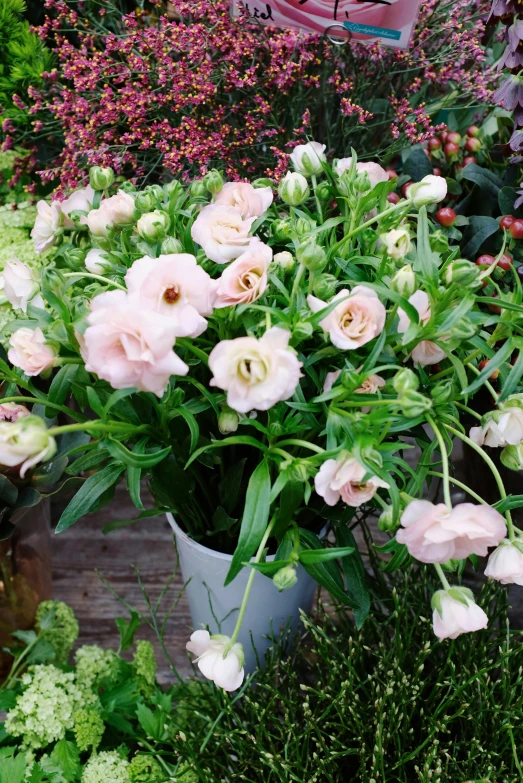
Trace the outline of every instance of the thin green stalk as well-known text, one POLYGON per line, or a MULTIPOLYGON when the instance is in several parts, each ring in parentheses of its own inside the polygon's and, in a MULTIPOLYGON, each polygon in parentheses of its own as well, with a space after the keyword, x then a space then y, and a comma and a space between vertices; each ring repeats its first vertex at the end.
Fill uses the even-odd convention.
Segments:
POLYGON ((66 432, 80 431, 101 430, 106 432, 127 434, 143 432, 148 429, 149 425, 140 425, 138 426, 115 422, 107 423, 100 421, 87 421, 83 423, 56 426, 49 428, 48 433, 53 436, 66 432))
POLYGON ((438 574, 439 577, 445 590, 446 590, 450 589, 450 585, 440 564, 435 564, 435 569, 438 574))
POLYGON ((311 177, 313 188, 314 196, 319 217, 320 226, 323 222, 323 214, 321 204, 316 192, 317 186, 317 180, 316 175, 313 174, 311 177))
POLYGON ((294 306, 297 293, 305 268, 303 264, 300 264, 292 287, 290 301, 290 308, 291 314, 294 310, 294 306))
POLYGON ((454 404, 458 407, 474 417, 480 421, 482 420, 482 419, 481 415, 476 412, 469 407, 460 402, 454 401, 454 404))
POLYGON ((62 405, 55 404, 43 399, 33 397, 17 396, 5 397, 7 398, 0 399, 0 404, 11 402, 23 403, 24 402, 31 404, 39 404, 59 411, 73 418, 79 419, 82 421, 88 421, 84 416, 62 405))
POLYGON ((443 436, 442 435, 434 420, 430 415, 426 415, 426 419, 433 430, 437 439, 442 459, 443 485, 444 500, 449 510, 452 510, 452 503, 450 493, 449 470, 448 455, 443 436))
MULTIPOLYGON (((450 425, 445 423, 444 425, 447 430, 451 432, 476 451, 482 457, 489 467, 494 476, 500 493, 501 499, 506 499, 507 496, 503 481, 498 469, 492 460, 480 446, 462 433, 450 425)), ((510 510, 507 509, 505 513, 510 541, 513 542, 516 536, 510 510)))
MULTIPOLYGON (((497 392, 494 390, 492 386, 488 380, 484 380, 484 384, 488 390, 489 390, 493 397, 495 401, 497 401, 499 396, 497 392)), ((481 371, 472 364, 470 364, 469 367, 478 377, 480 375, 481 371)))
MULTIPOLYGON (((452 477, 449 477, 450 482, 464 490, 481 504, 488 505, 488 503, 476 493, 467 485, 460 481, 452 477)), ((428 470, 427 474, 440 478, 444 478, 443 474, 437 471, 428 470)))
POLYGON ((335 244, 331 250, 331 254, 338 252, 343 245, 350 239, 357 234, 374 223, 378 221, 385 216, 389 216, 400 209, 404 209, 407 204, 403 199, 395 205, 382 212, 349 231, 341 240, 335 244))
POLYGON ((304 448, 307 448, 319 454, 324 453, 325 449, 314 444, 300 439, 288 439, 283 441, 278 441, 275 445, 276 447, 292 445, 300 446, 304 448))
POLYGON ((71 272, 69 273, 65 273, 62 275, 66 278, 74 277, 89 278, 95 279, 108 284, 123 291, 127 291, 127 289, 122 285, 101 275, 91 273, 77 272, 71 272))

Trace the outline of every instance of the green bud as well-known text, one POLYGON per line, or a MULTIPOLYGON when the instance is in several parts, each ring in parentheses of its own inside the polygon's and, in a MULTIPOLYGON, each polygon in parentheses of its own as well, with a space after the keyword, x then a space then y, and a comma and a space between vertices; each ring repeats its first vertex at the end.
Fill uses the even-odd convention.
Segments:
POLYGON ((439 383, 433 386, 430 391, 430 395, 436 404, 442 404, 448 402, 452 398, 454 390, 453 383, 450 379, 439 383))
POLYGON ((283 590, 292 588, 297 582, 298 578, 296 574, 296 570, 293 566, 289 565, 280 569, 273 577, 273 581, 279 592, 283 591, 283 590))
POLYGON ((306 339, 312 336, 313 332, 313 327, 311 323, 307 321, 299 321, 293 326, 292 333, 293 337, 300 339, 306 339))
POLYGON ((455 571, 459 566, 461 562, 460 560, 451 559, 441 564, 442 568, 445 572, 451 573, 455 571))
POLYGON ((136 194, 135 199, 135 205, 140 212, 144 213, 152 211, 156 201, 152 194, 145 191, 136 194))
POLYGON ((326 202, 332 199, 331 186, 327 183, 323 182, 319 184, 315 190, 315 194, 321 202, 326 202))
POLYGON ((144 213, 137 222, 137 231, 141 238, 147 241, 153 242, 162 240, 165 236, 170 224, 170 220, 168 214, 161 210, 155 210, 152 212, 144 213))
POLYGON ((413 390, 417 390, 419 386, 419 380, 417 375, 411 370, 407 368, 405 368, 396 373, 393 380, 393 388, 398 394, 402 394, 407 391, 413 390))
POLYGON ((221 172, 215 169, 211 169, 203 178, 203 182, 207 190, 213 195, 215 195, 221 191, 223 187, 223 178, 221 172))
POLYGON ((279 421, 270 422, 268 427, 270 435, 274 437, 280 437, 284 432, 284 428, 283 424, 279 421))
MULTIPOLYGON (((65 281, 64 279, 58 270, 47 267, 42 271, 42 285, 54 293, 59 294, 60 298, 62 295, 62 289, 65 281)), ((36 289, 34 293, 37 293, 36 289)))
POLYGON ((176 194, 183 192, 183 186, 178 180, 174 179, 163 185, 163 190, 167 196, 170 197, 176 194))
POLYGON ((479 278, 480 274, 480 270, 477 265, 465 259, 455 259, 447 268, 445 272, 445 280, 447 284, 455 283, 468 288, 477 288, 481 283, 479 278))
POLYGON ((395 532, 399 526, 399 520, 395 520, 392 511, 392 506, 383 511, 378 520, 378 525, 379 529, 383 532, 395 532))
POLYGON ((449 244, 447 236, 440 230, 438 230, 433 233, 429 235, 429 242, 431 250, 437 253, 443 253, 447 252, 449 248, 449 244))
POLYGON ((177 386, 171 393, 169 400, 169 404, 170 408, 175 408, 180 407, 183 403, 185 399, 185 393, 183 389, 177 386))
POLYGON ((68 266, 74 269, 84 268, 85 252, 78 248, 70 248, 65 255, 66 263, 67 261, 68 266))
POLYGON ((207 195, 207 190, 203 180, 197 179, 192 182, 190 186, 190 192, 193 197, 197 198, 201 198, 207 195))
POLYGON ((302 174, 295 172, 288 172, 284 178, 279 184, 278 191, 280 197, 283 202, 291 206, 297 206, 303 203, 308 198, 310 193, 308 183, 306 179, 302 174))
POLYGON ((136 188, 134 184, 130 181, 126 181, 118 185, 118 190, 122 191, 126 193, 134 193, 136 192, 136 188))
POLYGON ((164 197, 164 192, 163 188, 159 185, 155 184, 156 185, 150 185, 145 188, 145 192, 151 194, 158 202, 163 203, 164 197))
POLYGON ((350 391, 353 391, 361 385, 360 374, 356 371, 348 368, 344 368, 341 373, 340 382, 342 386, 350 391))
POLYGON ((183 252, 183 248, 182 244, 180 240, 174 237, 166 237, 163 241, 161 247, 161 255, 179 254, 183 252))
POLYGON ((378 235, 376 231, 370 227, 368 227, 362 231, 360 235, 363 242, 367 245, 373 244, 378 239, 378 235))
MULTIPOLYGON (((311 467, 307 460, 293 459, 286 467, 289 471, 290 480, 305 483, 312 473, 311 467)), ((286 464, 282 462, 280 465, 280 470, 286 464)))
POLYGON ((296 251, 297 260, 310 271, 320 271, 324 269, 327 263, 327 257, 325 251, 316 241, 317 240, 310 238, 299 245, 296 251))
POLYGON ((517 471, 523 470, 523 444, 516 445, 512 445, 504 447, 501 452, 500 457, 502 464, 509 469, 517 471))
POLYGON ((391 289, 403 297, 407 299, 416 291, 416 276, 410 264, 404 266, 395 274, 390 283, 391 289))
POLYGON ((315 224, 311 221, 303 217, 299 217, 294 222, 294 229, 299 238, 303 238, 308 236, 313 228, 315 224))
POLYGON ((357 173, 354 179, 353 184, 354 190, 359 193, 366 193, 371 190, 372 186, 367 172, 363 171, 357 173))
POLYGON ((432 401, 424 395, 414 390, 407 390, 400 395, 399 402, 401 406, 402 412, 405 417, 414 418, 420 416, 432 407, 432 401))
POLYGON ((322 300, 327 301, 331 299, 335 294, 338 281, 334 275, 327 273, 319 275, 315 278, 313 288, 314 294, 322 300))
POLYGON ((290 220, 286 219, 277 219, 272 222, 271 227, 271 232, 276 240, 283 241, 289 238, 292 232, 292 225, 290 220))
POLYGON ((466 340, 472 338, 476 334, 477 328, 474 324, 472 324, 467 318, 461 319, 451 327, 450 334, 452 338, 460 340, 466 340))
POLYGON ((281 268, 285 272, 291 271, 295 264, 295 259, 293 255, 288 251, 283 251, 274 255, 273 260, 273 264, 281 268))
POLYGON ((218 427, 221 433, 225 435, 230 434, 237 431, 239 424, 239 417, 236 411, 229 408, 226 408, 219 413, 218 420, 218 427))
POLYGON ((274 181, 267 177, 263 177, 255 179, 251 184, 254 188, 258 188, 273 187, 274 185, 274 181))
POLYGON ((94 166, 90 168, 89 175, 90 186, 95 190, 100 191, 108 189, 114 183, 114 172, 112 168, 108 167, 94 166))

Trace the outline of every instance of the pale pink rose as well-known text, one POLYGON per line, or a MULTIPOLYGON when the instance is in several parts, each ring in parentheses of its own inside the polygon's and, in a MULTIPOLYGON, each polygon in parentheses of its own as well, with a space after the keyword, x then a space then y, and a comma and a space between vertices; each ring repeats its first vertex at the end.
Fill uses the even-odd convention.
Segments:
POLYGON ((54 366, 58 352, 54 347, 46 343, 45 336, 40 328, 32 329, 23 327, 12 333, 9 342, 10 347, 8 353, 9 362, 18 367, 28 376, 36 376, 50 369, 54 366))
POLYGON ((35 275, 29 266, 15 259, 6 263, 3 274, 4 292, 8 300, 14 309, 19 309, 26 313, 29 301, 32 301, 37 306, 43 309, 44 305, 42 298, 38 295, 39 287, 35 275))
MULTIPOLYGON (((414 362, 424 366, 436 364, 446 357, 445 352, 434 343, 430 341, 421 341, 414 349, 411 355, 414 362)), ((424 291, 418 290, 408 299, 409 303, 414 306, 419 315, 420 321, 424 326, 430 320, 431 312, 428 295, 424 291)), ((402 333, 406 332, 410 324, 410 320, 407 314, 399 307, 398 312, 399 317, 398 332, 402 333)))
POLYGON ((208 258, 219 264, 224 264, 236 258, 246 251, 253 239, 250 234, 251 227, 256 218, 254 217, 243 219, 239 209, 234 207, 210 204, 201 211, 192 226, 191 231, 192 239, 202 247, 208 258))
POLYGON ((37 204, 37 215, 34 226, 31 232, 31 236, 34 242, 35 249, 38 254, 42 253, 49 248, 55 243, 61 224, 62 217, 60 211, 55 204, 49 205, 45 200, 40 200, 37 204))
POLYGON ((259 339, 252 337, 243 337, 219 342, 209 354, 209 367, 213 374, 210 384, 227 391, 227 405, 241 414, 253 410, 267 410, 275 404, 292 396, 302 376, 300 369, 302 365, 293 350, 288 347, 290 332, 278 327, 272 327, 259 339))
POLYGON ((198 265, 195 257, 189 254, 161 255, 157 260, 146 256, 134 262, 125 277, 127 289, 139 308, 153 311, 172 319, 175 329, 175 337, 196 337, 203 333, 207 327, 207 322, 203 315, 212 315, 215 284, 207 273, 198 265))
POLYGON ((190 640, 186 645, 187 650, 198 656, 195 661, 204 676, 226 691, 234 691, 240 687, 244 678, 244 657, 243 646, 239 643, 234 643, 224 657, 224 653, 230 642, 230 638, 223 635, 211 635, 205 630, 197 630, 191 635, 190 640))
POLYGON ((120 190, 116 194, 109 198, 102 201, 99 208, 90 211, 86 219, 87 224, 91 233, 95 236, 107 237, 110 230, 116 226, 128 225, 134 222, 135 206, 133 197, 124 191, 120 190))
POLYGON ((252 243, 248 250, 236 259, 231 265, 226 268, 217 282, 216 298, 214 304, 215 308, 219 308, 241 304, 251 303, 260 298, 268 287, 268 268, 272 258, 272 249, 257 239, 252 243))
MULTIPOLYGON (((386 172, 378 163, 372 162, 356 162, 356 171, 359 173, 365 173, 368 175, 371 186, 373 189, 378 183, 388 181, 388 176, 386 172)), ((352 162, 352 158, 350 157, 338 160, 334 168, 337 175, 340 176, 346 171, 350 169, 352 162)))
MULTIPOLYGON (((376 337, 381 333, 385 325, 386 311, 376 292, 365 286, 356 286, 350 293, 347 289, 341 289, 331 301, 341 300, 339 304, 320 322, 320 326, 329 333, 332 343, 342 350, 350 350, 360 347, 376 337)), ((327 303, 309 294, 307 301, 310 308, 313 312, 318 312, 327 306, 327 303)))
POLYGON ((139 391, 149 391, 161 397, 171 375, 186 375, 189 368, 172 350, 175 340, 176 325, 172 319, 149 310, 138 310, 136 305, 125 292, 119 290, 104 293, 94 298, 91 303, 91 312, 88 318, 89 325, 84 334, 82 351, 85 356, 86 368, 108 382, 115 389, 136 387, 139 391))
MULTIPOLYGON (((381 376, 374 374, 368 377, 363 381, 362 385, 355 390, 355 393, 368 394, 374 394, 385 385, 386 381, 381 376)), ((341 370, 338 370, 327 373, 323 388, 323 393, 330 391, 341 374, 341 370)), ((361 369, 356 372, 360 372, 361 369)))
POLYGON ((442 503, 436 505, 424 500, 415 500, 408 504, 401 517, 402 528, 396 533, 396 540, 400 543, 405 544, 410 554, 421 563, 443 563, 451 559, 461 560, 471 555, 486 556, 489 547, 496 546, 506 535, 506 525, 503 516, 490 506, 467 503, 459 504, 450 510, 442 503))
POLYGON ((355 508, 371 500, 379 488, 388 488, 389 484, 376 476, 371 476, 364 483, 363 480, 368 470, 363 466, 349 453, 345 452, 336 459, 330 459, 324 462, 315 477, 315 487, 317 494, 324 498, 327 505, 332 506, 336 505, 340 498, 348 505, 355 508))
POLYGON ((31 415, 29 410, 25 406, 11 402, 0 404, 0 421, 14 422, 19 418, 31 415))
POLYGON ((495 411, 490 414, 483 426, 471 428, 469 436, 473 441, 479 445, 484 445, 501 448, 510 445, 519 445, 523 440, 523 409, 516 406, 500 406, 500 410, 495 411))
POLYGON ((250 183, 242 182, 229 182, 224 184, 222 189, 216 196, 213 204, 233 207, 239 210, 242 218, 258 218, 271 206, 273 199, 272 189, 270 187, 254 188, 250 183))
POLYGON ((490 555, 487 566, 485 570, 485 576, 489 577, 504 584, 516 584, 523 587, 523 561, 522 542, 518 540, 512 542, 508 539, 504 539, 500 544, 490 555))
MULTIPOLYGON (((53 206, 57 207, 64 217, 64 227, 73 227, 74 223, 70 217, 71 212, 78 210, 88 212, 91 210, 94 197, 94 191, 90 185, 85 188, 75 190, 68 198, 61 202, 53 202, 53 206)), ((87 224, 86 216, 80 218, 80 224, 87 224)))
POLYGON ((440 641, 446 638, 455 639, 463 633, 474 632, 488 627, 488 618, 484 611, 475 603, 469 591, 463 588, 451 587, 450 590, 441 590, 436 593, 432 601, 440 607, 435 606, 433 613, 433 631, 440 641), (453 597, 453 593, 459 593, 460 599, 453 597))

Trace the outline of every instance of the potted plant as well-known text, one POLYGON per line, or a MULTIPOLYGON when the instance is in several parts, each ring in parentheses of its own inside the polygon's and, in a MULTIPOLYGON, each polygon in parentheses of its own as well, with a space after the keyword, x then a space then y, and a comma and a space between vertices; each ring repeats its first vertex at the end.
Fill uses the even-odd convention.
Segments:
MULTIPOLYGON (((259 636, 280 630, 288 612, 310 601, 310 587, 302 570, 353 609, 358 625, 362 625, 372 596, 352 530, 371 513, 379 515, 380 528, 397 534, 381 551, 392 556, 392 567, 412 556, 435 566, 444 587, 435 597, 435 632, 442 638, 483 627, 487 620, 466 589, 449 584, 447 576, 498 545, 489 565, 491 576, 519 579, 505 564, 507 557, 523 558, 509 510, 520 501, 508 498, 499 478, 500 501, 493 509, 471 490, 475 502, 451 507, 449 453, 455 436, 471 444, 489 464, 477 433, 465 434, 460 418, 470 414, 470 396, 486 385, 493 367, 501 370, 504 386, 482 431, 501 413, 520 417, 521 362, 510 368, 509 360, 519 340, 512 326, 522 292, 508 277, 494 299, 502 314, 490 312, 493 265, 485 270, 459 256, 451 241, 444 244, 429 215, 447 195, 446 179, 431 174, 417 178, 398 197, 397 184, 378 163, 358 163, 356 153, 328 164, 323 145, 312 142, 295 148, 275 199, 273 181, 225 182, 215 169, 189 185, 174 181, 136 191, 130 182, 115 182, 112 169, 92 168, 89 186, 61 202, 40 202, 33 237, 40 251, 55 246, 54 255, 28 291, 27 272, 18 267, 7 295, 13 303, 25 291, 26 313, 9 325, 8 363, 0 363, 0 375, 9 373, 22 389, 31 389, 31 376, 53 374, 45 404, 62 406, 68 393, 75 402, 71 422, 49 426, 47 437, 86 432, 92 439, 65 452, 68 474, 84 479, 56 526, 59 533, 108 498, 123 475, 141 520, 161 509, 171 515, 186 579, 191 579, 194 632, 188 645, 204 674, 229 691, 243 681, 244 649, 263 647, 259 636), (423 499, 426 482, 443 481, 444 504, 423 499), (403 455, 413 437, 422 451, 415 472, 403 455), (143 509, 140 479, 146 475, 157 509, 143 509), (497 349, 497 324, 502 323, 507 342, 497 349), (477 366, 487 356, 491 370, 477 366), (327 525, 333 538, 321 539, 327 525), (232 614, 217 616, 215 606, 232 614)), ((15 389, 4 401, 22 401, 15 389)))

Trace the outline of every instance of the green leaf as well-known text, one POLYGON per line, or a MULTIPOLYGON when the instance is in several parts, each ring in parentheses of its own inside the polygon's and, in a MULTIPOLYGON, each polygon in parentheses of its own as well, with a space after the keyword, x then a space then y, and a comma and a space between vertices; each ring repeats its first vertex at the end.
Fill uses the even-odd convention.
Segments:
POLYGON ((189 467, 201 454, 211 449, 234 445, 250 445, 265 452, 267 451, 267 447, 251 436, 234 436, 211 442, 196 450, 187 462, 185 468, 189 467))
POLYGON ((19 752, 17 755, 0 759, 0 783, 25 783, 26 763, 25 752, 19 752))
POLYGON ((284 486, 280 495, 280 506, 273 532, 277 539, 281 539, 299 507, 303 503, 304 497, 304 486, 302 482, 294 481, 288 481, 284 486))
POLYGON ((35 487, 49 487, 59 481, 63 474, 68 464, 68 458, 64 456, 53 459, 53 462, 44 463, 37 465, 33 470, 31 478, 31 485, 35 487))
POLYGON ((503 183, 497 175, 491 170, 481 167, 474 163, 470 163, 462 169, 462 177, 478 185, 484 193, 488 194, 497 201, 499 192, 503 186, 503 183))
POLYGON ((417 263, 413 266, 416 271, 421 270, 422 274, 428 279, 437 280, 439 266, 441 262, 441 256, 431 249, 429 238, 429 225, 426 207, 422 206, 419 211, 418 218, 417 247, 417 263))
POLYGON ((514 187, 505 186, 501 188, 498 194, 498 204, 502 215, 514 215, 514 203, 517 198, 517 193, 514 187))
POLYGON ((507 340, 493 358, 489 359, 488 364, 465 390, 461 394, 471 394, 481 387, 495 370, 500 368, 502 364, 508 361, 513 351, 513 346, 511 341, 507 340))
POLYGON ((136 679, 127 679, 110 689, 100 693, 100 702, 108 714, 117 709, 127 712, 131 712, 135 707, 139 699, 138 686, 136 679))
POLYGON ((18 490, 4 474, 0 474, 0 500, 2 505, 12 506, 16 502, 18 494, 18 490))
POLYGON ((26 645, 33 643, 37 638, 37 634, 32 630, 15 630, 10 634, 15 638, 21 641, 26 645))
POLYGON ((249 561, 251 557, 260 544, 268 524, 270 508, 270 494, 271 484, 268 463, 264 460, 259 464, 250 477, 246 494, 245 505, 240 531, 238 544, 233 556, 230 568, 225 581, 225 586, 229 584, 237 575, 240 571, 244 562, 249 561))
POLYGON ((212 533, 219 532, 225 532, 229 530, 238 522, 237 518, 230 517, 222 506, 219 506, 214 512, 212 518, 212 533))
POLYGON ((125 469, 123 465, 119 464, 109 464, 96 473, 90 476, 72 499, 63 512, 55 531, 56 533, 60 533, 72 526, 75 522, 92 508, 103 493, 115 484, 125 469))
POLYGON ((218 486, 219 499, 222 504, 228 513, 231 514, 236 506, 240 494, 244 470, 247 459, 245 458, 233 464, 225 473, 218 486))
POLYGON ((469 225, 465 233, 464 240, 461 251, 462 257, 469 259, 474 259, 486 239, 499 231, 498 221, 491 217, 485 216, 471 216, 469 225))
POLYGON ((15 706, 17 699, 17 693, 13 690, 0 690, 0 711, 8 712, 10 710, 15 706))
POLYGON ((353 552, 345 557, 341 561, 343 574, 345 579, 347 590, 351 597, 355 600, 356 606, 353 611, 357 628, 361 628, 369 612, 371 604, 370 596, 367 584, 365 568, 352 531, 346 526, 340 526, 336 528, 336 540, 343 545, 353 547, 353 552))
POLYGON ((80 770, 80 758, 79 751, 75 743, 62 739, 56 743, 53 750, 50 755, 51 760, 60 767, 67 781, 73 781, 79 776, 80 770))
POLYGON ((410 181, 414 182, 418 182, 428 175, 433 173, 433 167, 426 154, 424 149, 420 146, 414 146, 403 165, 403 174, 407 175, 410 181))
POLYGON ((137 708, 136 713, 138 721, 143 730, 148 738, 158 741, 162 739, 164 731, 164 724, 165 720, 164 716, 160 710, 153 711, 142 703, 137 708))
MULTIPOLYGON (((354 609, 356 605, 351 597, 346 593, 341 575, 337 564, 331 560, 323 563, 303 563, 303 566, 308 573, 335 598, 344 604, 349 606, 354 609)), ((321 549, 321 540, 307 529, 299 528, 300 542, 304 549, 321 549)))
POLYGON ((307 564, 322 563, 341 558, 351 554, 354 552, 354 547, 330 547, 332 548, 302 550, 299 555, 300 562, 304 565, 307 564))
POLYGON ((504 383, 498 401, 499 404, 504 401, 515 391, 523 376, 523 347, 520 347, 519 354, 504 383))
POLYGON ((170 418, 178 415, 182 417, 188 425, 191 437, 190 444, 190 450, 194 451, 198 443, 199 437, 199 429, 197 421, 194 415, 184 407, 180 407, 171 413, 170 418))
POLYGON ((482 297, 477 299, 477 304, 492 304, 497 306, 502 309, 511 311, 516 313, 521 317, 523 312, 521 304, 517 304, 506 300, 500 297, 482 297))
POLYGON ((127 447, 118 441, 108 438, 103 443, 113 458, 129 466, 137 468, 147 468, 152 467, 166 458, 171 452, 171 447, 166 447, 156 451, 141 454, 134 451, 130 451, 127 447))
POLYGON ((136 390, 133 386, 132 388, 121 389, 113 392, 109 397, 107 401, 103 407, 102 414, 102 418, 105 418, 112 407, 122 400, 136 392, 136 390))
MULTIPOLYGON (((141 480, 142 472, 141 468, 130 465, 127 466, 127 487, 133 504, 139 509, 145 509, 141 500, 141 480)), ((132 451, 136 456, 144 453, 146 445, 148 442, 148 437, 144 437, 135 444, 132 451)))
POLYGON ((87 385, 86 390, 89 405, 94 412, 101 418, 103 417, 104 413, 104 408, 99 396, 93 387, 87 385))
POLYGON ((275 560, 273 561, 256 563, 252 562, 247 562, 243 563, 244 566, 251 567, 271 579, 280 569, 289 565, 291 561, 289 560, 275 560))
MULTIPOLYGON (((76 364, 65 364, 57 372, 52 381, 48 394, 48 401, 58 405, 62 405, 70 393, 71 389, 71 384, 77 374, 79 366, 76 364)), ((56 415, 56 411, 49 409, 49 411, 46 410, 45 415, 51 417, 56 415)))
POLYGON ((141 623, 140 615, 136 611, 131 611, 131 616, 130 620, 120 617, 116 618, 115 622, 119 631, 120 637, 120 643, 119 652, 122 652, 128 649, 133 645, 135 634, 141 623))
POLYGON ((109 453, 107 449, 101 448, 98 444, 97 448, 80 457, 76 460, 65 470, 66 474, 73 476, 79 475, 82 472, 90 470, 96 467, 101 463, 109 458, 109 453))
MULTIPOLYGON (((102 534, 106 535, 115 530, 135 524, 141 520, 156 517, 161 513, 157 507, 153 509, 145 510, 132 519, 123 519, 115 520, 105 525, 102 529, 102 534)), ((174 514, 174 509, 165 509, 164 512, 170 511, 174 514)))

